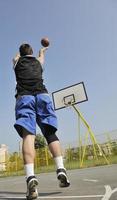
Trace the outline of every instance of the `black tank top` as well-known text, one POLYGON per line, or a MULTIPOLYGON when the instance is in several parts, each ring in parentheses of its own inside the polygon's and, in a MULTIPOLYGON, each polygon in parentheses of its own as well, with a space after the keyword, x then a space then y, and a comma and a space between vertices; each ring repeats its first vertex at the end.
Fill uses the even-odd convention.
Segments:
POLYGON ((14 70, 15 70, 16 79, 17 83, 16 88, 16 98, 19 95, 35 95, 39 93, 48 93, 48 92, 44 84, 43 85, 43 80, 42 75, 43 71, 42 67, 40 63, 35 57, 29 56, 23 56, 21 57, 20 57, 16 65, 14 70))

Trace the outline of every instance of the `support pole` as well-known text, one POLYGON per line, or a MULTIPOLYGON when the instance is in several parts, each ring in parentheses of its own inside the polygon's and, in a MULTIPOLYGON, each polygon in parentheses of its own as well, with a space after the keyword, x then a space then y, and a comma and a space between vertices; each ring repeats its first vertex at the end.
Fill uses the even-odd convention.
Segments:
MULTIPOLYGON (((91 128, 83 116, 79 110, 79 109, 76 108, 75 105, 71 104, 71 105, 76 112, 79 118, 80 118, 87 129, 89 131, 86 133, 90 135, 90 138, 92 142, 94 154, 95 157, 98 161, 98 155, 96 151, 96 147, 97 147, 100 153, 100 156, 101 154, 104 158, 107 164, 109 164, 109 162, 102 150, 100 146, 97 142, 93 132, 91 129, 91 128)), ((83 164, 83 163, 85 155, 86 149, 86 145, 84 148, 83 154, 82 156, 82 152, 80 152, 80 157, 81 155, 80 160, 80 165, 82 168, 83 164)), ((81 140, 81 137, 79 134, 79 144, 81 140)), ((85 140, 87 140, 88 135, 87 134, 85 140)), ((80 149, 81 150, 81 146, 80 149)), ((79 133, 80 135, 80 132, 79 133)))

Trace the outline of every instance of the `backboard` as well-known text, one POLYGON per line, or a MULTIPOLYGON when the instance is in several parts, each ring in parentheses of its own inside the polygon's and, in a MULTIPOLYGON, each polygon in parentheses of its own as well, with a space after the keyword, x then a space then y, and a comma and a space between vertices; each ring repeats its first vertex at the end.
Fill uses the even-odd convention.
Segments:
POLYGON ((56 110, 64 108, 67 106, 68 106, 80 103, 88 100, 87 94, 85 88, 84 83, 82 82, 75 84, 71 86, 61 89, 52 93, 52 96, 54 105, 54 109, 56 110))

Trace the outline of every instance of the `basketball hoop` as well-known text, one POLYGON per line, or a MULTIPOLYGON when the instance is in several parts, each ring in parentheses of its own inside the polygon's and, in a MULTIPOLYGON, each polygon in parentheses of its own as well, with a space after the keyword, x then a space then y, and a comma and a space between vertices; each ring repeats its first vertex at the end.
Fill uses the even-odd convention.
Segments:
POLYGON ((70 94, 72 95, 64 96, 63 98, 63 102, 66 108, 67 107, 72 106, 75 102, 75 98, 74 94, 70 94))
POLYGON ((81 82, 80 83, 67 87, 57 91, 53 92, 52 95, 54 105, 54 109, 56 110, 64 108, 80 103, 87 101, 88 99, 84 84, 85 83, 81 82))

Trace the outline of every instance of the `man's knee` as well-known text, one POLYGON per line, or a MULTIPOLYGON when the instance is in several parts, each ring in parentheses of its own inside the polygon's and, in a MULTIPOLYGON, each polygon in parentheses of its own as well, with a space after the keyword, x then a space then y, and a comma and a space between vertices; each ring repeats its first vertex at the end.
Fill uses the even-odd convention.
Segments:
POLYGON ((56 129, 54 127, 46 125, 45 127, 44 136, 45 137, 48 144, 50 144, 50 143, 55 141, 59 141, 59 140, 55 133, 56 131, 56 129))
POLYGON ((55 133, 49 134, 51 133, 44 135, 46 139, 48 144, 50 144, 50 143, 55 141, 59 141, 59 140, 55 133))

